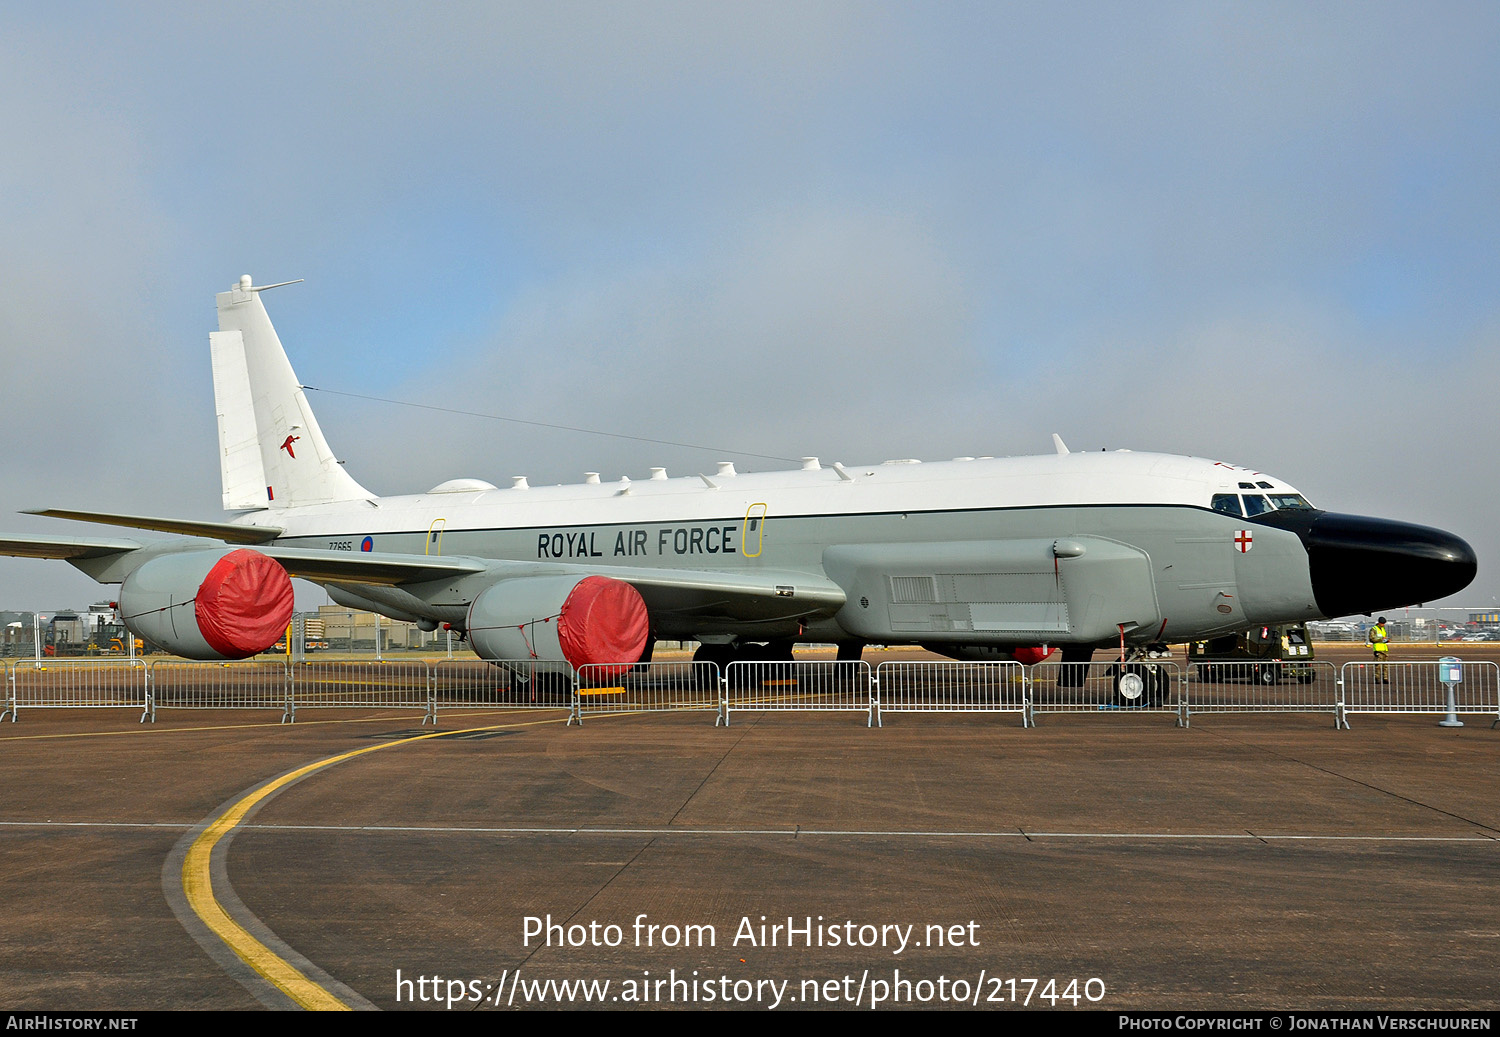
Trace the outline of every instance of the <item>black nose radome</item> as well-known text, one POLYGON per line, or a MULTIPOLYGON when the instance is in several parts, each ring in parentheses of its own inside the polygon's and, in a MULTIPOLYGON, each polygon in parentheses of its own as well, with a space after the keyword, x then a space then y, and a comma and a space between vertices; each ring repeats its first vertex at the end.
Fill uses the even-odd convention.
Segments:
POLYGON ((1472 581, 1477 571, 1477 559, 1471 546, 1461 538, 1438 529, 1380 519, 1331 513, 1303 512, 1312 521, 1304 527, 1292 524, 1302 539, 1309 556, 1311 582, 1319 612, 1329 617, 1371 612, 1432 601, 1460 591, 1472 581))

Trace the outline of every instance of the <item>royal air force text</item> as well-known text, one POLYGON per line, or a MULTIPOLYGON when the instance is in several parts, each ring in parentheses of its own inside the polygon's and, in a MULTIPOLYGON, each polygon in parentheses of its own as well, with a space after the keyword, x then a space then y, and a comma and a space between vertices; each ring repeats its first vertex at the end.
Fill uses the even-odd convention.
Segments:
POLYGON ((607 531, 587 530, 538 534, 537 555, 538 559, 708 555, 734 554, 739 550, 735 540, 736 526, 722 525, 659 528, 653 531, 645 529, 629 529, 617 531, 612 535, 607 531))

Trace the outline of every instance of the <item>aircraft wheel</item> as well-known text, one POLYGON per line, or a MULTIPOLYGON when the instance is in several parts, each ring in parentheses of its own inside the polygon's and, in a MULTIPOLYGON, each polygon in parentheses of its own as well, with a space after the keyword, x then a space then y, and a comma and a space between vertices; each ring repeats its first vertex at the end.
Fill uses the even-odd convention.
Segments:
POLYGON ((1166 696, 1167 684, 1167 673, 1159 667, 1150 667, 1148 673, 1148 686, 1144 704, 1155 707, 1160 706, 1166 696))
POLYGON ((1145 704, 1149 685, 1149 676, 1142 666, 1127 666, 1123 668, 1116 666, 1111 669, 1114 704, 1123 707, 1137 707, 1145 704))
MULTIPOLYGON (((715 663, 719 669, 720 677, 727 666, 737 657, 733 645, 704 643, 694 652, 693 663, 715 663)), ((716 679, 706 667, 699 668, 694 667, 700 687, 709 688, 716 679)))
POLYGON ((790 663, 794 661, 793 653, 795 642, 791 640, 776 640, 768 643, 765 657, 766 661, 790 663))
POLYGON ((634 673, 642 673, 647 672, 653 657, 656 643, 656 639, 653 635, 648 637, 641 655, 634 666, 627 672, 634 673))

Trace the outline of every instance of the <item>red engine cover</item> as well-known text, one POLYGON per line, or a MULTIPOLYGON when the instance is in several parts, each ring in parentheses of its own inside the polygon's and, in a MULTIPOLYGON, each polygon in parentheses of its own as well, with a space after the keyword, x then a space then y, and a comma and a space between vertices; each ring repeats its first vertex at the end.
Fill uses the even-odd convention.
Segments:
POLYGON ((1016 661, 1026 665, 1033 665, 1044 660, 1054 652, 1054 648, 1044 645, 1020 647, 1013 650, 1012 654, 1016 661))
MULTIPOLYGON (((557 636, 564 657, 574 669, 590 664, 637 660, 644 650, 649 634, 649 615, 641 595, 628 583, 598 575, 585 577, 576 585, 562 604, 557 621, 557 636)), ((624 672, 627 665, 610 672, 611 676, 624 672)))
POLYGON ((238 549, 224 556, 214 565, 198 589, 195 599, 197 625, 204 639, 215 651, 226 657, 241 658, 259 653, 276 643, 285 632, 294 608, 294 593, 290 578, 280 564, 266 555, 247 549, 238 549))

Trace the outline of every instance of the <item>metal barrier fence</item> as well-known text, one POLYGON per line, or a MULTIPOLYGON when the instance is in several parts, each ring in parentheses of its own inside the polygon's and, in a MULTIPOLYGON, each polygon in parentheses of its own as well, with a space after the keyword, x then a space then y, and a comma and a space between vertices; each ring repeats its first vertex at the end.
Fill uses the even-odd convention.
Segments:
POLYGON ((181 661, 156 661, 150 665, 148 682, 147 717, 154 721, 157 709, 255 709, 280 710, 282 723, 292 722, 295 714, 291 674, 288 664, 283 661, 266 662, 256 661, 234 663, 181 661))
POLYGON ((6 668, 7 700, 6 710, 0 713, 0 720, 8 714, 13 722, 17 720, 20 708, 122 708, 141 710, 143 721, 149 716, 148 680, 146 667, 140 662, 60 662, 53 660, 37 665, 24 663, 6 668))
POLYGON ((725 719, 722 691, 723 673, 715 662, 642 662, 620 675, 618 666, 590 664, 578 669, 573 711, 568 723, 581 722, 585 714, 654 711, 714 711, 719 722, 725 719))
POLYGON ((1121 664, 1042 662, 1030 667, 1029 691, 1025 719, 1026 726, 1034 726, 1037 713, 1084 712, 1118 709, 1134 712, 1176 713, 1181 726, 1187 723, 1186 703, 1181 694, 1181 669, 1175 662, 1151 660, 1121 664))
POLYGON ((421 708, 424 722, 436 722, 438 710, 471 707, 568 709, 570 724, 589 714, 678 710, 716 712, 716 722, 728 724, 730 711, 864 711, 871 726, 879 725, 884 712, 1020 712, 1027 727, 1042 713, 1120 711, 1174 713, 1184 727, 1193 713, 1330 712, 1342 728, 1351 713, 1424 714, 1483 714, 1500 724, 1500 666, 1493 662, 1459 662, 1455 681, 1443 682, 1442 661, 1328 663, 1194 663, 1185 675, 1177 662, 1041 663, 1028 667, 1012 662, 884 662, 874 669, 862 661, 734 662, 722 670, 713 663, 670 662, 587 666, 577 673, 558 672, 529 660, 490 662, 475 659, 436 661, 192 662, 179 660, 27 663, 0 666, 6 692, 0 717, 15 721, 21 708, 139 708, 142 720, 154 720, 157 709, 277 709, 283 722, 293 722, 298 708, 421 708))
POLYGON ((1336 712, 1340 696, 1340 675, 1336 665, 1330 662, 1309 661, 1294 663, 1192 663, 1189 672, 1189 685, 1185 692, 1190 713, 1269 712, 1336 712))
POLYGON ((1339 718, 1345 727, 1347 713, 1395 714, 1410 713, 1490 714, 1500 724, 1500 669, 1495 662, 1460 662, 1457 666, 1458 681, 1444 683, 1441 661, 1373 663, 1348 662, 1343 665, 1341 675, 1343 693, 1339 718))
POLYGON ((370 708, 420 708, 429 713, 429 668, 423 660, 397 661, 370 660, 354 661, 319 661, 291 664, 290 671, 292 721, 297 709, 345 707, 370 708))
POLYGON ((851 711, 864 712, 871 727, 875 722, 871 667, 866 662, 812 661, 777 662, 731 662, 725 672, 723 722, 727 726, 732 710, 769 711, 851 711))
POLYGON ((874 719, 879 726, 884 712, 1026 712, 1028 675, 1025 667, 1016 662, 882 662, 875 669, 874 719))
POLYGON ((435 723, 437 710, 479 707, 503 707, 515 709, 555 709, 572 707, 575 680, 573 676, 544 669, 539 672, 535 660, 511 660, 491 662, 472 659, 440 660, 430 665, 430 690, 428 719, 435 723))

